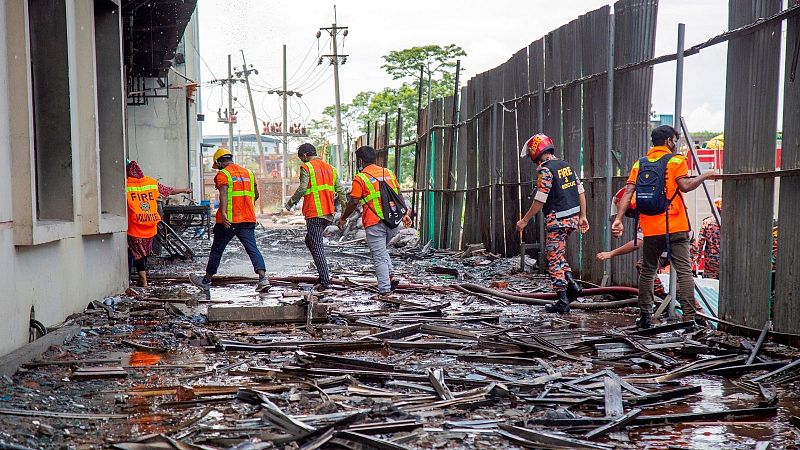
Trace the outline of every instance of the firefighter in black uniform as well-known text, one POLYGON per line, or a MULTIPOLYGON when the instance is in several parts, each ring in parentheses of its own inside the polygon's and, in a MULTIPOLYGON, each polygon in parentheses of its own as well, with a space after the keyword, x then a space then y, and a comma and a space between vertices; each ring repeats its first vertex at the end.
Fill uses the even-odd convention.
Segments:
POLYGON ((566 242, 571 233, 578 229, 584 234, 590 228, 586 215, 586 204, 583 186, 572 167, 566 162, 557 158, 554 154, 555 150, 552 139, 543 134, 537 134, 528 139, 522 149, 520 157, 529 156, 533 162, 538 164, 538 175, 534 201, 527 213, 516 224, 517 230, 522 231, 538 212, 543 211, 545 215, 546 241, 545 245, 549 276, 554 290, 559 295, 555 303, 545 307, 546 312, 568 313, 570 309, 569 304, 580 296, 582 289, 573 277, 571 269, 566 259, 566 242))

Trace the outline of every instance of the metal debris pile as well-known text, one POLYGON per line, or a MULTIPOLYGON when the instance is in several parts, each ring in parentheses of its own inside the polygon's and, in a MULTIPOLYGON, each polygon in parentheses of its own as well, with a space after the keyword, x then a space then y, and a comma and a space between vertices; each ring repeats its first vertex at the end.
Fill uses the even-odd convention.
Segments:
MULTIPOLYGON (((181 262, 150 276, 153 287, 146 292, 91 302, 86 311, 69 319, 75 336, 31 362, 0 385, 0 448, 312 449, 317 448, 382 449, 445 448, 754 448, 792 448, 799 435, 794 379, 800 378, 798 351, 763 339, 750 340, 681 323, 667 323, 639 332, 632 326, 635 310, 578 311, 564 317, 544 313, 542 307, 510 303, 495 291, 511 297, 548 290, 541 276, 514 272, 519 261, 500 259, 476 247, 467 252, 442 252, 419 247, 395 249, 395 264, 404 281, 393 301, 376 301, 365 250, 353 244, 330 252, 337 286, 321 293, 311 291, 311 273, 272 277, 276 287, 265 296, 252 292, 252 278, 232 276, 219 277, 209 299, 184 282, 186 272, 202 265, 181 262), (476 293, 468 284, 493 288, 476 293)), ((295 253, 302 247, 301 230, 262 230, 259 237, 262 246, 295 253)))

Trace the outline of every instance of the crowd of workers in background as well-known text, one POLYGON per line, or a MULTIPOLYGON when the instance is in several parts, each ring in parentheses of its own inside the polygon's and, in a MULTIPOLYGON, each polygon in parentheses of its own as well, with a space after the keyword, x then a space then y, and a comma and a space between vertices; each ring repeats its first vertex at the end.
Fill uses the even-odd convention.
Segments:
MULTIPOLYGON (((388 297, 399 286, 387 248, 388 242, 397 234, 399 225, 412 226, 409 213, 400 194, 398 181, 392 170, 376 165, 377 155, 373 147, 363 146, 355 152, 362 166, 352 183, 349 195, 341 184, 336 170, 318 155, 313 145, 306 143, 298 147, 297 154, 302 163, 300 173, 300 186, 283 207, 291 210, 302 198, 307 230, 305 241, 318 273, 317 288, 322 290, 330 288, 331 278, 323 244, 323 231, 333 223, 337 201, 342 212, 337 226, 344 228, 347 219, 360 204, 362 208, 362 220, 378 283, 379 296, 388 297)), ((266 271, 266 265, 255 238, 256 224, 255 202, 260 196, 254 172, 234 163, 232 152, 220 147, 213 156, 213 168, 218 171, 214 178, 215 187, 219 193, 219 204, 213 229, 213 239, 205 274, 201 275, 189 274, 189 282, 208 293, 227 245, 236 236, 248 255, 258 278, 255 291, 267 292, 271 287, 266 271)), ((158 211, 157 199, 179 193, 191 193, 190 189, 176 189, 165 186, 144 175, 135 161, 127 163, 128 245, 130 265, 138 271, 140 287, 147 287, 146 264, 161 217, 158 211)))
MULTIPOLYGON (((686 157, 678 151, 680 135, 672 126, 656 127, 651 133, 652 147, 633 165, 625 186, 612 198, 611 229, 613 236, 621 237, 626 227, 625 217, 634 222, 635 237, 611 251, 597 253, 596 258, 603 261, 642 249, 637 262, 640 314, 637 324, 641 329, 651 327, 655 296, 664 297, 666 292, 656 273, 671 265, 677 278, 676 298, 680 304, 683 320, 704 324, 704 319, 695 317, 694 280, 696 268, 701 267, 704 279, 719 279, 720 267, 722 198, 713 200, 714 214, 704 219, 694 239, 683 194, 698 188, 707 180, 718 179, 722 176, 712 170, 690 178, 686 157)), ((411 226, 411 214, 399 193, 399 184, 393 171, 376 164, 377 154, 372 147, 364 146, 355 151, 360 169, 352 181, 349 193, 344 188, 335 169, 321 158, 312 144, 304 143, 297 148, 297 155, 301 162, 299 187, 283 207, 288 211, 302 200, 307 231, 305 242, 318 273, 317 289, 329 289, 332 281, 324 249, 323 232, 334 223, 337 203, 342 211, 337 224, 342 229, 350 215, 361 205, 363 225, 377 280, 379 296, 388 297, 399 286, 386 244, 397 234, 399 225, 411 226)), ((538 212, 544 213, 546 234, 545 243, 547 270, 558 299, 544 308, 547 312, 565 314, 583 291, 566 258, 568 237, 576 231, 588 232, 589 224, 583 185, 569 162, 559 159, 552 139, 543 134, 535 134, 522 146, 520 157, 529 157, 537 167, 536 192, 529 209, 515 226, 522 232, 538 212)), ((237 237, 246 251, 259 278, 255 289, 263 293, 271 288, 264 259, 255 241, 256 218, 254 204, 259 195, 256 179, 251 171, 234 163, 231 152, 221 147, 214 155, 214 168, 218 170, 214 180, 220 199, 208 264, 204 275, 190 275, 190 282, 208 293, 226 247, 233 237, 237 237)), ((146 257, 150 254, 159 216, 156 200, 161 196, 192 192, 188 189, 173 189, 145 176, 135 161, 128 162, 127 192, 129 224, 129 260, 139 274, 140 285, 147 286, 146 257)), ((777 227, 773 228, 773 273, 777 251, 777 227)))

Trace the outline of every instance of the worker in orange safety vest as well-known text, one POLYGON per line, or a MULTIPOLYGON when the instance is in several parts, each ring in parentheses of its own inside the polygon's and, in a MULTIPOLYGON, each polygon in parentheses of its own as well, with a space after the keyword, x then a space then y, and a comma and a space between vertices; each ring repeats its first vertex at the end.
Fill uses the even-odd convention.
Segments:
POLYGON ((347 194, 339 181, 336 169, 319 157, 315 147, 309 143, 304 143, 298 147, 297 152, 298 157, 303 163, 300 167, 300 183, 294 194, 285 204, 285 209, 289 210, 297 204, 302 197, 303 203, 302 211, 306 220, 307 230, 305 238, 305 243, 311 254, 319 276, 318 286, 322 289, 327 289, 330 285, 331 279, 324 249, 323 235, 324 231, 334 221, 335 204, 334 199, 335 195, 343 211, 346 202, 347 194))
POLYGON ((219 171, 214 178, 215 185, 219 193, 220 201, 213 230, 213 239, 205 276, 189 274, 190 282, 207 292, 210 290, 212 277, 217 273, 224 250, 234 236, 240 241, 248 255, 259 280, 256 286, 256 292, 267 292, 271 287, 266 274, 264 259, 256 243, 255 234, 256 219, 255 210, 255 201, 259 196, 255 176, 252 171, 233 163, 233 155, 228 149, 220 148, 214 154, 214 168, 219 171))

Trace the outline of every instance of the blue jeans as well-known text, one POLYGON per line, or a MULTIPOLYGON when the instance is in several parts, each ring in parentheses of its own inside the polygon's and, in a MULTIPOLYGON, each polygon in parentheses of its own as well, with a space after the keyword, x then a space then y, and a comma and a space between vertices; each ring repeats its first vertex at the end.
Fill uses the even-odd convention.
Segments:
POLYGON ((213 228, 213 240, 206 271, 206 275, 213 275, 217 273, 223 253, 227 245, 234 236, 238 238, 247 253, 256 272, 260 270, 265 270, 265 263, 262 255, 256 244, 255 235, 255 223, 234 223, 229 229, 221 224, 216 224, 213 228))

